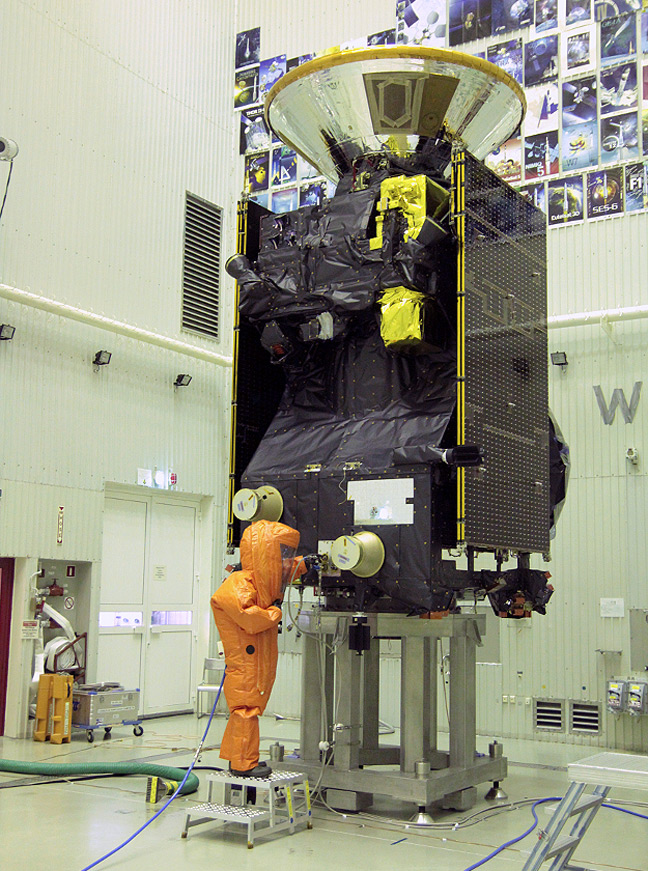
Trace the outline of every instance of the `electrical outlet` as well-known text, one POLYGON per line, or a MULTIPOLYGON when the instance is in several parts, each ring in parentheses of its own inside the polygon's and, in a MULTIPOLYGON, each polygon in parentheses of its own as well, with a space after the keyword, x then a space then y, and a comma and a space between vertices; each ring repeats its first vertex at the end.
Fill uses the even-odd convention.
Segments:
POLYGON ((508 704, 509 700, 509 696, 508 695, 504 695, 503 694, 502 699, 503 704, 508 704))
POLYGON ((511 695, 510 694, 509 699, 510 704, 515 704, 516 702, 516 697, 515 695, 511 695))

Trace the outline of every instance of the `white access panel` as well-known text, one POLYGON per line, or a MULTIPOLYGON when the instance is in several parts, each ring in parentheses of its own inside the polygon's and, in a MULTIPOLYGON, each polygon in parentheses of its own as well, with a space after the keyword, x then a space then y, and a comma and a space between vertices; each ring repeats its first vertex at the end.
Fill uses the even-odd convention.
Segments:
POLYGON ((349 482, 347 486, 347 500, 354 500, 354 525, 369 526, 414 524, 414 507, 411 501, 414 495, 414 482, 412 478, 393 478, 391 479, 366 479, 349 482))
POLYGON ((193 642, 193 633, 191 627, 152 627, 146 657, 144 685, 145 689, 143 708, 143 713, 162 713, 190 708, 192 704, 191 696, 192 692, 191 673, 193 642))
POLYGON ((113 629, 115 630, 102 630, 99 636, 96 680, 100 682, 107 681, 118 681, 125 689, 135 689, 140 688, 143 639, 143 634, 142 630, 113 629))
POLYGON ((135 501, 105 497, 102 566, 101 605, 104 610, 109 605, 121 605, 126 602, 142 606, 144 591, 145 545, 147 513, 148 507, 146 501, 135 501))
POLYGON ((153 507, 150 549, 151 557, 148 576, 150 580, 150 596, 155 605, 189 604, 193 601, 196 511, 194 507, 162 503, 156 503, 153 507))

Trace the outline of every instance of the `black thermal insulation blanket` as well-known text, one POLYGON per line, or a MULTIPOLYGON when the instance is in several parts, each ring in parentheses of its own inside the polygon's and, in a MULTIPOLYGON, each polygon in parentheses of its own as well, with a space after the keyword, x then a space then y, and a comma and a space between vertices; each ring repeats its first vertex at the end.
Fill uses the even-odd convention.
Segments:
POLYGON ((258 260, 238 273, 241 316, 257 328, 274 364, 282 367, 287 383, 278 411, 246 471, 245 480, 272 479, 281 474, 299 473, 314 462, 331 474, 349 462, 361 462, 365 471, 384 470, 392 466, 394 449, 441 443, 454 408, 456 389, 456 341, 454 337, 455 285, 454 281, 455 245, 450 235, 427 247, 406 236, 407 220, 398 210, 386 212, 378 245, 370 240, 377 237, 376 218, 380 177, 367 189, 338 195, 321 206, 262 218, 258 260), (398 353, 387 349, 380 335, 380 295, 385 288, 405 287, 423 294, 427 340, 420 353, 398 353))

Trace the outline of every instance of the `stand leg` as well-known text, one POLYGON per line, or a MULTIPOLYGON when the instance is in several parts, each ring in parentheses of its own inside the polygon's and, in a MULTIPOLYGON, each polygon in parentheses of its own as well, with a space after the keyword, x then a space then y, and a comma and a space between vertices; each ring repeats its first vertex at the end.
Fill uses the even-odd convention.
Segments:
POLYGON ((428 759, 430 746, 430 698, 429 694, 430 676, 430 647, 429 640, 423 637, 402 637, 401 682, 401 771, 413 774, 415 762, 428 759))
POLYGON ((357 769, 359 764, 361 717, 360 683, 362 658, 355 652, 345 647, 339 651, 337 658, 338 664, 338 686, 339 696, 338 717, 340 728, 335 734, 335 747, 334 762, 335 768, 347 771, 351 769, 357 769))

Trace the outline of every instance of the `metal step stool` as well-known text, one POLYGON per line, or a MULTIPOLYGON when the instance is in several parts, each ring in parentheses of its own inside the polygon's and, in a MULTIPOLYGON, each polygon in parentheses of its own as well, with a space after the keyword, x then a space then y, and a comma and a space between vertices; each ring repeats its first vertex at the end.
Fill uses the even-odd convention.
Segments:
POLYGON ((213 821, 241 824, 247 826, 247 844, 250 849, 254 846, 255 835, 287 830, 292 834, 295 830, 295 826, 305 822, 308 829, 312 829, 310 793, 307 775, 296 772, 273 772, 267 777, 238 777, 226 771, 208 774, 208 802, 193 807, 188 810, 182 837, 186 838, 190 827, 213 821), (257 796, 267 792, 267 808, 247 805, 249 788, 255 788, 257 796), (216 803, 212 801, 214 783, 224 785, 224 803, 216 803), (240 787, 242 805, 232 804, 232 787, 240 787))
POLYGON ((598 754, 575 763, 568 765, 568 777, 571 782, 565 795, 556 808, 546 829, 541 832, 537 843, 525 863, 523 871, 538 871, 544 863, 552 860, 545 871, 589 871, 582 866, 570 864, 570 860, 611 788, 615 787, 639 789, 648 789, 648 757, 608 752, 598 754), (574 822, 568 835, 563 834, 563 829, 571 818, 574 822), (591 793, 584 793, 587 785, 595 787, 591 793))

